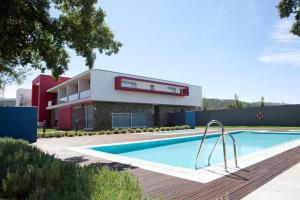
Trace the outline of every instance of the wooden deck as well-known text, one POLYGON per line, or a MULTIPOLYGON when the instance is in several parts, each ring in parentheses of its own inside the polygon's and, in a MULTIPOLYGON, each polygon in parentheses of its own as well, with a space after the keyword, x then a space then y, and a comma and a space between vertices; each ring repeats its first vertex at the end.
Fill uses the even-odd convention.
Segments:
POLYGON ((287 151, 265 160, 241 170, 227 176, 215 180, 205 184, 182 179, 138 168, 130 169, 131 172, 137 176, 143 188, 146 195, 157 197, 161 197, 165 199, 217 199, 221 197, 226 193, 229 193, 229 200, 240 199, 244 197, 273 178, 299 162, 300 162, 300 146, 287 151))

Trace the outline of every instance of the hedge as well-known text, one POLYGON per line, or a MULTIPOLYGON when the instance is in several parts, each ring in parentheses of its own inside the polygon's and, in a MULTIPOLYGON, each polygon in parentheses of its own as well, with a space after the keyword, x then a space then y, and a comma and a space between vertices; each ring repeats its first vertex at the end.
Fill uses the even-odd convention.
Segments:
POLYGON ((168 127, 142 128, 143 129, 138 128, 118 129, 118 128, 110 130, 94 131, 85 131, 81 130, 77 131, 78 132, 72 130, 70 131, 60 131, 51 129, 51 132, 47 132, 47 130, 45 133, 41 132, 38 132, 38 138, 42 138, 63 137, 67 137, 82 136, 86 135, 90 136, 94 135, 113 134, 118 134, 133 133, 150 132, 166 131, 190 129, 190 126, 188 125, 182 125, 180 126, 168 127))
POLYGON ((65 162, 57 159, 53 156, 43 152, 24 141, 6 138, 0 138, 0 181, 2 178, 2 185, 5 195, 12 199, 47 200, 53 199, 94 200, 110 200, 141 199, 141 189, 135 177, 127 172, 112 171, 107 168, 99 168, 88 166, 81 167, 72 163, 65 162))

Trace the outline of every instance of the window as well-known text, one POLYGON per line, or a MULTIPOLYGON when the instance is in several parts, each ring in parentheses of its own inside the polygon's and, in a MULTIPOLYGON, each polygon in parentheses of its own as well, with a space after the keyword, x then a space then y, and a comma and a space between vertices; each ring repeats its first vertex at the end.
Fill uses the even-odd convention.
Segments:
POLYGON ((120 128, 137 127, 148 127, 148 114, 146 113, 113 113, 112 116, 112 128, 120 128))
POLYGON ((155 90, 155 86, 154 85, 150 85, 150 89, 153 90, 155 90))
POLYGON ((91 106, 87 106, 89 107, 85 107, 85 128, 88 129, 93 129, 93 107, 91 106))
POLYGON ((174 87, 168 87, 168 91, 174 93, 176 93, 176 88, 174 87))
POLYGON ((122 87, 132 88, 136 88, 137 86, 138 85, 134 82, 126 81, 122 81, 121 84, 122 87))

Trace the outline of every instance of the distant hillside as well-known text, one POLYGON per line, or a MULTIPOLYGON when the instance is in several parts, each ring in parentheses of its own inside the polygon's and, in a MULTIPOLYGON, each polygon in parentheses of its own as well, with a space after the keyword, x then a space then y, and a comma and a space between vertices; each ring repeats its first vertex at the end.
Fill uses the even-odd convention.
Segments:
MULTIPOLYGON (((207 110, 213 110, 224 109, 228 109, 230 106, 231 105, 235 103, 235 100, 231 99, 221 99, 209 98, 205 98, 204 100, 206 104, 207 110)), ((243 108, 256 107, 260 106, 260 102, 254 102, 248 103, 250 102, 245 102, 241 101, 243 108)), ((267 106, 271 106, 282 105, 282 103, 264 102, 264 105, 267 106)))

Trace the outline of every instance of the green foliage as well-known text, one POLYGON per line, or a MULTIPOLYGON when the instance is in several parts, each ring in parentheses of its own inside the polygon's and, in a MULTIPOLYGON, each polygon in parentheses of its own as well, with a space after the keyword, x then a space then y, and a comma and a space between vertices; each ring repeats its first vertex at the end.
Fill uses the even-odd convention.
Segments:
POLYGON ((121 129, 120 133, 124 134, 128 132, 128 129, 121 129))
POLYGON ((160 130, 161 129, 157 127, 155 128, 154 129, 155 132, 159 132, 160 130))
POLYGON ((119 134, 120 132, 120 130, 118 128, 113 130, 114 134, 119 134))
POLYGON ((0 140, 0 177, 3 178, 2 184, 5 194, 12 199, 42 199, 44 200, 59 199, 95 200, 106 200, 141 199, 141 190, 136 179, 130 174, 126 172, 122 172, 112 171, 106 168, 97 168, 88 166, 82 167, 55 159, 55 157, 47 154, 30 145, 26 142, 18 140, 4 138, 0 140))
POLYGON ((137 133, 141 133, 143 130, 138 128, 134 131, 137 133))
POLYGON ((166 129, 166 127, 160 127, 160 131, 165 131, 166 129))
POLYGON ((207 99, 204 97, 202 99, 202 110, 204 111, 208 109, 207 99))
POLYGON ((165 127, 165 131, 170 131, 172 129, 169 127, 165 127))
POLYGON ((147 128, 147 132, 153 132, 155 130, 152 128, 147 128))
POLYGON ((87 66, 92 69, 96 56, 93 50, 97 49, 101 54, 104 53, 110 55, 118 52, 121 46, 120 42, 114 40, 114 35, 104 21, 105 13, 101 8, 97 8, 97 0, 87 0, 83 1, 79 0, 41 0, 37 1, 29 0, 15 0, 11 1, 5 1, 1 2, 0 11, 1 15, 0 22, 0 84, 11 81, 16 81, 20 82, 31 69, 41 69, 39 70, 49 69, 56 78, 68 70, 69 56, 66 50, 67 47, 75 50, 78 55, 85 57, 87 66), (58 16, 51 16, 49 11, 51 7, 57 10, 58 16))
POLYGON ((281 0, 277 6, 279 13, 280 17, 283 18, 287 18, 291 16, 292 15, 295 19, 295 21, 291 28, 291 30, 289 31, 298 36, 300 36, 300 4, 299 0, 281 0))
POLYGON ((264 105, 264 97, 261 97, 260 106, 260 107, 264 107, 265 103, 264 105))

